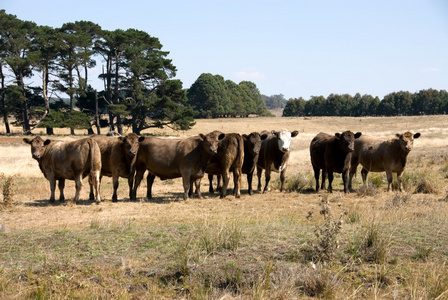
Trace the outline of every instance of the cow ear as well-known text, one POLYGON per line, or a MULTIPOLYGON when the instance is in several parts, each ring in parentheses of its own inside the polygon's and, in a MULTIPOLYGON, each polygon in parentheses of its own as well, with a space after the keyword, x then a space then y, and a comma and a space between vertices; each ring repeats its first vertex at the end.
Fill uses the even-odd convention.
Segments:
POLYGON ((339 133, 335 133, 335 136, 338 138, 340 138, 341 134, 339 133))
POLYGON ((52 140, 48 139, 44 141, 44 144, 45 146, 51 143, 51 141, 52 140))
POLYGON ((218 138, 218 140, 220 140, 224 139, 225 135, 224 133, 221 133, 218 138))
POLYGON ((199 136, 202 140, 206 140, 204 139, 206 138, 204 134, 200 133, 199 136))
POLYGON ((244 134, 242 135, 243 139, 248 140, 248 135, 246 134, 244 134))
POLYGON ((358 132, 354 135, 355 139, 359 138, 362 134, 361 132, 358 132))
POLYGON ((127 141, 126 140, 126 137, 124 136, 119 136, 118 139, 123 142, 127 141))
POLYGON ((397 133, 396 132, 396 137, 401 138, 403 136, 401 134, 397 133))
POLYGON ((300 133, 296 130, 292 132, 291 133, 291 137, 295 137, 300 133))
POLYGON ((262 134, 264 135, 260 135, 261 140, 265 140, 268 136, 267 134, 262 134))
POLYGON ((23 141, 28 144, 31 144, 31 140, 30 140, 27 138, 23 138, 23 141))
POLYGON ((144 141, 145 140, 145 136, 140 136, 138 140, 140 142, 144 141))
POLYGON ((415 133, 417 134, 414 134, 413 138, 416 139, 420 137, 422 135, 419 133, 415 133))

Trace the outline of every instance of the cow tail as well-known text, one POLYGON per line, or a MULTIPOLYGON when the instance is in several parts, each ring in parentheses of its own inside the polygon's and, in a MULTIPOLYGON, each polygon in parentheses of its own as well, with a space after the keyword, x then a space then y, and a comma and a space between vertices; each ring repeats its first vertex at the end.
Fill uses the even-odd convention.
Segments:
POLYGON ((244 161, 244 140, 240 135, 238 139, 238 158, 237 156, 238 163, 240 168, 242 168, 244 161))
POLYGON ((89 182, 91 186, 94 190, 95 194, 94 196, 97 203, 97 205, 100 201, 100 196, 99 185, 101 169, 101 155, 99 151, 100 151, 98 144, 92 139, 88 139, 88 141, 90 148, 90 171, 89 182), (99 156, 99 160, 98 162, 98 158, 99 156))

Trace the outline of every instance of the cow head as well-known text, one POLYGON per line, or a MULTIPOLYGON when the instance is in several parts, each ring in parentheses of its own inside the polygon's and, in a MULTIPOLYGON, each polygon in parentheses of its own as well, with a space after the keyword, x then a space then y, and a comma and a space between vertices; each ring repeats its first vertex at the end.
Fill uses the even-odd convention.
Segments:
POLYGON ((362 134, 361 132, 357 132, 356 134, 350 131, 344 131, 346 132, 339 133, 335 133, 336 138, 340 141, 339 142, 341 149, 345 150, 345 152, 350 152, 354 151, 354 140, 360 137, 362 134))
POLYGON ((37 136, 31 140, 27 139, 29 138, 24 138, 23 141, 28 144, 31 145, 31 149, 32 157, 37 160, 41 160, 39 159, 44 155, 46 146, 51 143, 51 140, 47 139, 45 140, 40 137, 41 136, 37 136))
POLYGON ((267 138, 267 134, 260 135, 258 132, 253 132, 248 135, 244 134, 243 133, 243 138, 248 149, 252 155, 258 155, 261 148, 261 142, 267 138))
POLYGON ((129 135, 117 137, 123 143, 125 150, 126 155, 133 157, 137 154, 139 147, 139 142, 143 141, 145 137, 139 137, 136 133, 132 133, 127 134, 129 135))
POLYGON ((218 145, 219 141, 223 139, 225 136, 225 134, 216 130, 205 135, 203 134, 199 134, 199 137, 202 139, 203 143, 204 150, 208 152, 210 154, 216 154, 218 149, 218 145))
POLYGON ((278 146, 280 151, 285 152, 289 151, 290 146, 292 137, 294 137, 298 135, 298 131, 289 132, 287 129, 283 129, 280 131, 272 131, 271 133, 277 138, 278 142, 278 146))
POLYGON ((414 139, 415 139, 419 138, 421 134, 419 133, 413 134, 410 132, 406 132, 403 134, 396 134, 400 142, 400 145, 403 151, 408 152, 409 152, 412 150, 413 144, 414 139))

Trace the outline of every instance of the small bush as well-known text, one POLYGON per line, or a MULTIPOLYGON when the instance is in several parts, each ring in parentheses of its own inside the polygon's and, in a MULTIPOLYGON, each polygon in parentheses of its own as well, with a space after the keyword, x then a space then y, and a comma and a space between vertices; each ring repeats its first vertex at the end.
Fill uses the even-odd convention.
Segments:
POLYGON ((395 193, 393 197, 386 203, 385 207, 388 208, 400 208, 410 201, 411 197, 411 194, 399 193, 395 193))
MULTIPOLYGON (((314 182, 314 178, 312 174, 310 173, 298 173, 292 176, 287 176, 284 183, 285 191, 290 192, 313 191, 314 182)), ((280 179, 278 178, 270 182, 273 189, 280 189, 280 179)))
POLYGON ((323 198, 319 204, 321 207, 320 214, 323 215, 324 223, 320 225, 315 225, 315 233, 316 239, 314 246, 314 252, 315 258, 319 261, 331 261, 334 255, 336 250, 339 246, 338 235, 342 227, 343 222, 342 219, 342 213, 338 220, 335 220, 331 212, 331 209, 328 202, 328 193, 323 198))
POLYGON ((375 197, 378 195, 378 186, 369 182, 365 185, 363 185, 359 187, 356 191, 358 197, 364 197, 368 196, 375 197))
POLYGON ((348 248, 352 254, 354 258, 359 259, 366 262, 378 263, 382 263, 386 261, 388 257, 391 238, 386 236, 384 232, 380 229, 379 225, 372 222, 355 240, 348 248))
POLYGON ((16 186, 14 180, 14 176, 5 176, 2 172, 0 175, 0 179, 3 198, 3 201, 0 202, 0 207, 6 207, 12 205, 13 201, 13 198, 16 191, 16 186))

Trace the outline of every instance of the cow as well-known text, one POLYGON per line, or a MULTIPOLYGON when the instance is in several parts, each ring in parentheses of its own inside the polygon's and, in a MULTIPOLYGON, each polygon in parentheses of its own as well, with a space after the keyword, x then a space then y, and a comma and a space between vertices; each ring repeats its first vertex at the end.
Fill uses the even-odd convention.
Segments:
POLYGON ((76 192, 73 201, 76 204, 79 199, 79 194, 82 187, 82 179, 89 174, 89 183, 93 188, 95 194, 94 196, 97 204, 101 203, 100 190, 101 153, 98 145, 92 138, 86 138, 70 142, 56 141, 48 139, 45 140, 39 136, 37 136, 31 140, 25 137, 23 141, 31 146, 32 157, 38 161, 39 167, 50 184, 51 195, 49 202, 55 202, 55 195, 56 181, 58 181, 58 185, 60 192, 60 203, 65 200, 63 191, 66 179, 75 180, 76 192))
POLYGON ((126 178, 128 179, 129 191, 129 196, 131 196, 133 181, 135 170, 135 163, 139 146, 139 142, 143 141, 145 137, 140 137, 134 133, 130 133, 125 136, 112 137, 99 135, 96 134, 89 136, 98 143, 101 153, 101 160, 102 164, 100 180, 102 176, 112 177, 113 185, 113 192, 112 201, 117 202, 117 191, 119 184, 119 177, 126 178))
MULTIPOLYGON (((222 177, 223 182, 223 186, 221 187, 220 198, 226 197, 226 192, 230 178, 229 173, 233 172, 234 186, 233 194, 236 198, 240 198, 240 190, 241 186, 242 170, 244 159, 244 141, 241 135, 237 133, 227 133, 223 139, 219 141, 217 153, 211 158, 205 172, 208 174, 209 184, 209 192, 213 194, 213 175, 218 175, 218 178, 222 177)), ((221 132, 217 132, 215 133, 221 134, 221 132)))
POLYGON ((389 192, 393 177, 392 172, 397 173, 397 178, 399 190, 402 191, 402 175, 407 161, 407 157, 412 149, 414 140, 420 137, 421 133, 406 132, 402 134, 397 133, 395 138, 388 140, 382 140, 372 137, 364 136, 356 140, 355 143, 354 150, 351 157, 351 165, 349 175, 349 189, 352 189, 352 179, 356 172, 358 164, 362 164, 362 168, 361 172, 364 185, 366 185, 367 176, 370 171, 375 172, 386 172, 388 184, 387 190, 389 192))
POLYGON ((322 180, 321 189, 325 189, 325 184, 326 176, 328 176, 328 192, 332 193, 333 172, 342 173, 342 177, 344 186, 344 193, 349 193, 347 176, 349 171, 350 165, 351 152, 354 150, 354 142, 363 134, 360 132, 354 133, 350 131, 346 131, 341 133, 336 133, 332 135, 322 132, 316 135, 312 140, 310 144, 310 151, 311 163, 314 171, 314 175, 316 182, 316 193, 319 189, 319 180, 320 170, 322 170, 322 180))
POLYGON ((253 132, 248 135, 243 134, 244 144, 244 161, 242 169, 242 174, 247 174, 248 192, 252 196, 254 193, 252 187, 253 174, 259 158, 259 154, 261 147, 261 143, 266 139, 268 135, 267 133, 261 134, 257 132, 253 132))
POLYGON ((262 173, 265 169, 265 185, 263 190, 263 194, 267 192, 269 188, 269 183, 271 175, 271 171, 278 172, 280 173, 280 178, 281 184, 280 191, 285 191, 284 184, 286 174, 287 164, 289 159, 291 139, 298 135, 298 131, 289 132, 286 128, 279 131, 270 131, 272 132, 263 131, 259 134, 267 134, 267 138, 263 141, 262 140, 259 156, 257 164, 258 189, 260 192, 262 187, 261 180, 262 173))
MULTIPOLYGON (((242 135, 244 143, 244 160, 242 168, 242 174, 247 174, 248 189, 248 193, 252 196, 254 193, 252 187, 252 180, 254 171, 257 163, 262 140, 264 140, 267 136, 267 134, 260 135, 260 133, 256 132, 251 133, 242 135)), ((213 185, 212 183, 213 179, 213 175, 209 175, 209 192, 214 193, 213 185)), ((220 190, 221 188, 221 176, 217 174, 217 189, 220 190)), ((235 187, 234 189, 234 195, 235 193, 235 187)), ((218 152, 219 154, 219 147, 218 152)))
POLYGON ((187 200, 192 194, 192 186, 194 181, 199 198, 202 199, 199 187, 200 180, 204 175, 207 166, 212 156, 216 154, 218 149, 218 142, 225 137, 224 133, 219 134, 215 132, 211 132, 205 135, 203 133, 193 137, 178 139, 168 139, 153 137, 148 137, 141 142, 137 156, 135 181, 132 191, 131 199, 136 199, 136 192, 146 170, 148 170, 147 183, 147 199, 152 198, 152 186, 156 175, 162 179, 170 179, 182 177, 184 192, 183 200, 187 200))

